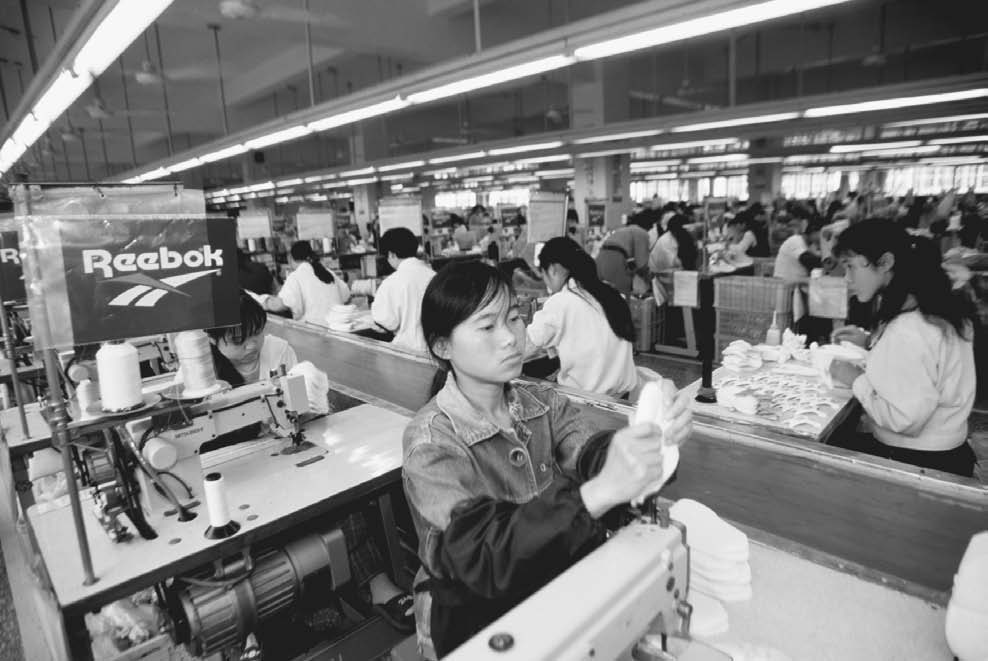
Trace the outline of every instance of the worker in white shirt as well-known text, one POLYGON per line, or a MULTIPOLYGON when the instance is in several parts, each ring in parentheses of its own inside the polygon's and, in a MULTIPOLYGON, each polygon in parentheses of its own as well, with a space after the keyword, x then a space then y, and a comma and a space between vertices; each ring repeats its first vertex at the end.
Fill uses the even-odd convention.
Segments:
POLYGON ((560 361, 558 382, 562 385, 596 393, 624 397, 637 386, 638 378, 633 359, 634 326, 628 305, 617 290, 600 280, 594 260, 576 243, 565 237, 556 237, 546 242, 539 255, 539 264, 545 284, 552 294, 542 309, 536 312, 527 330, 529 348, 551 349, 557 353, 560 361))
POLYGON ((345 304, 350 298, 350 290, 342 278, 335 276, 322 264, 309 243, 305 241, 298 241, 291 247, 289 264, 293 269, 287 278, 277 297, 261 297, 262 304, 266 311, 279 312, 291 311, 294 319, 326 327, 328 313, 334 306, 345 304))
POLYGON ((819 244, 821 231, 824 223, 821 218, 813 218, 806 221, 805 228, 793 234, 781 244, 774 266, 773 277, 793 281, 808 277, 813 269, 820 267, 822 263, 819 244))
POLYGON ((435 273, 430 266, 416 257, 420 241, 408 228, 393 228, 384 233, 380 240, 380 252, 385 255, 395 272, 384 279, 377 291, 371 310, 373 322, 394 334, 393 344, 412 351, 425 352, 427 348, 424 340, 420 322, 422 300, 427 286, 435 273))

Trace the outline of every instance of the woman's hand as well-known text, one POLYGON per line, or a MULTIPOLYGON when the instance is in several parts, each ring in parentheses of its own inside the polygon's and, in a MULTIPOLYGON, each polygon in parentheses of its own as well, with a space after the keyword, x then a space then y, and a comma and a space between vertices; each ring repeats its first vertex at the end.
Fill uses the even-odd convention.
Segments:
POLYGON ((630 501, 662 476, 663 438, 661 427, 652 423, 642 423, 622 429, 616 432, 609 446, 603 468, 596 476, 582 485, 581 492, 586 508, 594 518, 598 518, 614 506, 630 501))
POLYGON ((830 375, 835 384, 843 385, 848 388, 852 387, 855 380, 864 373, 864 370, 858 365, 842 360, 833 360, 830 365, 829 369, 830 375))
POLYGON ((838 344, 846 341, 866 349, 870 334, 861 327, 853 326, 847 326, 834 330, 831 335, 831 343, 838 344))

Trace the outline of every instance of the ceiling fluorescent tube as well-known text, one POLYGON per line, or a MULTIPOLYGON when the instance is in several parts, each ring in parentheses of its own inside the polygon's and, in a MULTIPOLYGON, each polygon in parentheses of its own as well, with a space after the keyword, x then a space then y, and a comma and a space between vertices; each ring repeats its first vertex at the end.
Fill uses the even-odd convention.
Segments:
POLYGON ((215 161, 222 160, 237 155, 245 153, 248 149, 244 144, 238 144, 210 153, 200 156, 200 160, 204 163, 210 163, 215 161))
POLYGON ((313 131, 323 131, 350 124, 401 109, 410 105, 408 100, 403 99, 400 95, 391 99, 364 107, 334 115, 310 123, 306 126, 313 131))
POLYGON ((472 91, 520 79, 568 66, 574 62, 573 58, 563 55, 556 55, 510 67, 503 68, 493 72, 465 79, 408 95, 408 101, 414 104, 426 103, 466 93, 472 91))
POLYGON ((578 60, 591 60, 670 43, 801 13, 845 2, 849 0, 771 0, 735 9, 720 12, 601 42, 578 48, 573 53, 578 60))
POLYGON ((48 122, 40 120, 32 114, 28 113, 24 118, 20 124, 10 137, 13 142, 20 145, 26 149, 31 147, 44 133, 50 125, 48 122))
POLYGON ((279 187, 286 187, 295 186, 303 184, 303 178, 293 178, 295 179, 290 179, 279 181, 275 184, 279 187))
POLYGON ((929 145, 903 149, 890 149, 861 152, 856 152, 855 155, 859 155, 863 157, 880 157, 884 158, 889 157, 903 156, 905 157, 922 154, 935 153, 941 149, 941 145, 929 145))
POLYGON ((779 113, 709 122, 692 124, 675 127, 669 130, 672 132, 684 132, 699 131, 757 124, 771 123, 796 119, 800 118, 800 113, 796 112, 779 113))
POLYGON ((426 165, 426 160, 418 160, 401 163, 378 166, 377 170, 380 172, 389 172, 391 171, 408 169, 420 167, 426 165))
POLYGON ((195 157, 167 167, 172 172, 179 172, 187 170, 197 166, 202 165, 202 161, 197 157, 195 157))
POLYGON ((733 153, 731 154, 726 154, 691 158, 687 159, 687 163, 692 164, 716 163, 725 162, 736 162, 745 161, 748 159, 748 155, 743 153, 733 153))
POLYGON ((968 121, 984 119, 988 119, 988 113, 973 113, 975 114, 954 115, 912 120, 901 121, 884 124, 884 127, 894 128, 943 123, 948 123, 968 121))
POLYGON ((700 140, 676 143, 658 144, 651 146, 650 150, 657 151, 666 151, 682 149, 686 149, 715 146, 728 146, 740 141, 736 138, 722 138, 716 139, 700 140))
POLYGON ((487 151, 491 156, 496 156, 534 151, 555 149, 563 146, 565 144, 561 141, 550 142, 491 149, 487 151))
POLYGON ((560 154, 556 155, 551 155, 527 158, 516 160, 514 164, 522 166, 531 164, 535 164, 553 162, 569 161, 572 157, 568 154, 560 154))
POLYGON ((163 167, 159 167, 140 176, 141 181, 146 181, 160 178, 166 176, 171 172, 169 170, 163 167))
POLYGON ((248 149, 253 150, 288 141, 293 140, 311 133, 312 129, 305 125, 299 125, 271 133, 245 142, 244 144, 248 149))
POLYGON ((86 72, 98 77, 130 45, 149 27, 168 6, 172 4, 172 0, 119 0, 89 37, 75 57, 73 68, 78 73, 86 72))
POLYGON ((959 144, 983 142, 988 142, 988 135, 975 135, 971 136, 962 136, 946 138, 941 138, 929 140, 927 144, 934 145, 942 145, 959 144))
POLYGON ((830 147, 829 153, 846 153, 870 151, 875 151, 885 149, 898 149, 918 147, 922 144, 922 140, 908 140, 882 143, 855 144, 835 145, 830 147))
POLYGON ((809 118, 816 117, 824 117, 845 114, 895 109, 908 107, 974 99, 988 97, 988 88, 977 88, 961 91, 905 97, 899 97, 880 100, 812 108, 805 111, 804 116, 809 118))
POLYGON ((63 70, 55 79, 33 107, 32 112, 35 116, 49 125, 59 118, 84 91, 89 87, 93 79, 88 73, 77 75, 68 70, 63 70))
POLYGON ((372 166, 359 169, 341 172, 339 174, 340 178, 359 177, 365 175, 373 174, 376 172, 375 168, 372 166))
POLYGON ((450 156, 438 157, 429 159, 428 162, 431 165, 481 158, 485 157, 488 154, 484 151, 477 151, 468 153, 450 156))
POLYGON ((603 142, 650 137, 661 134, 662 130, 646 130, 596 136, 581 138, 573 140, 573 144, 591 144, 603 142))

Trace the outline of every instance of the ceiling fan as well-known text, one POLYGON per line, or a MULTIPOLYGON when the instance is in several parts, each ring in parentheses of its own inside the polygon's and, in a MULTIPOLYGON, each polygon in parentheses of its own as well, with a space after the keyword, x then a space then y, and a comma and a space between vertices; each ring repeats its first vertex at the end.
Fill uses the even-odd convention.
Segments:
POLYGON ((262 2, 258 0, 220 0, 218 7, 220 13, 223 17, 236 20, 253 20, 257 19, 287 22, 306 23, 337 28, 343 28, 348 27, 348 22, 335 15, 328 13, 319 13, 311 11, 306 8, 294 8, 272 2, 262 2))
POLYGON ((185 82, 209 80, 215 75, 202 68, 198 67, 190 67, 182 69, 171 69, 165 74, 152 62, 148 59, 144 59, 139 68, 128 72, 140 86, 159 86, 165 82, 185 82))

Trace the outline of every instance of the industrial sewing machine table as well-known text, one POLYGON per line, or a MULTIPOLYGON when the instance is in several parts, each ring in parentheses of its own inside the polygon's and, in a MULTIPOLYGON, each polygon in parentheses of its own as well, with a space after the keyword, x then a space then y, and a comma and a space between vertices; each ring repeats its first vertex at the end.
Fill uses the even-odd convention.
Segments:
MULTIPOLYGON (((394 529, 389 490, 400 486, 401 436, 409 418, 384 408, 365 404, 306 423, 304 434, 313 447, 293 454, 279 453, 291 440, 264 438, 202 455, 203 467, 222 472, 227 485, 226 498, 234 519, 242 526, 235 535, 215 541, 204 536, 208 523, 204 505, 198 506, 195 520, 182 522, 176 516, 158 515, 148 518, 158 537, 152 540, 137 539, 114 545, 97 521, 87 496, 83 502, 86 532, 92 552, 96 582, 84 586, 81 562, 74 544, 67 542, 73 519, 67 503, 56 507, 35 505, 27 509, 27 520, 56 601, 48 607, 58 611, 63 619, 73 658, 89 658, 79 641, 83 614, 122 597, 225 557, 236 555, 247 547, 291 528, 314 523, 318 516, 327 523, 333 521, 332 513, 373 497, 378 499, 385 530, 394 529)), ((397 538, 386 533, 387 550, 394 571, 400 562, 397 538)), ((190 484, 201 502, 203 486, 190 484)))

